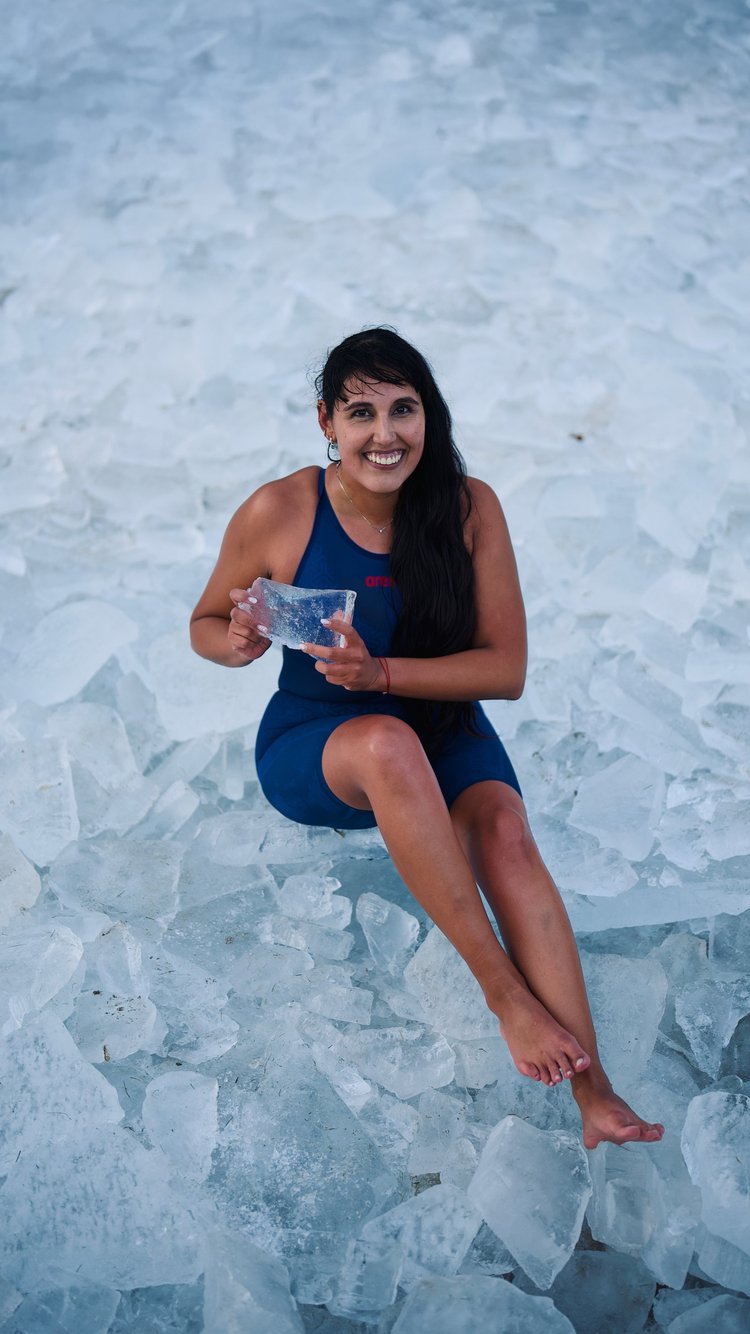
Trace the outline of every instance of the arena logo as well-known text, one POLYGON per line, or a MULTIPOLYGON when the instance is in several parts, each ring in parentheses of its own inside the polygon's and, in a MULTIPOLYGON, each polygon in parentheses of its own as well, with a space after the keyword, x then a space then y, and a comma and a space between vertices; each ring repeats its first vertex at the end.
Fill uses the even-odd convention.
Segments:
POLYGON ((392 576, 372 575, 368 575, 365 580, 367 588, 382 587, 391 587, 394 583, 392 576))

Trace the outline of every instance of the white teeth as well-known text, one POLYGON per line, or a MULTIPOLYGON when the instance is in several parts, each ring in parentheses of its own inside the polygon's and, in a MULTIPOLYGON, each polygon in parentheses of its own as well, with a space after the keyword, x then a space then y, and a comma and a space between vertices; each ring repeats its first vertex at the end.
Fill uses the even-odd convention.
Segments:
POLYGON ((394 464, 400 460, 403 455, 403 451, 399 450, 389 454, 366 454, 365 457, 371 462, 378 466, 386 466, 394 464))

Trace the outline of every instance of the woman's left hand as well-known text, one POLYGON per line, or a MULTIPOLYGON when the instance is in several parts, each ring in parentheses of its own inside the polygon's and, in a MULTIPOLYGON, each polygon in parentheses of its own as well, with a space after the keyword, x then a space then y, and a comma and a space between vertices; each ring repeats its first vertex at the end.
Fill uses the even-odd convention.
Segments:
POLYGON ((331 617, 325 624, 328 629, 345 638, 346 644, 344 648, 328 647, 306 643, 301 646, 306 653, 322 660, 315 663, 315 669, 327 678, 329 683, 348 690, 365 691, 385 690, 386 685, 385 672, 379 659, 371 656, 364 642, 351 624, 340 617, 331 617))

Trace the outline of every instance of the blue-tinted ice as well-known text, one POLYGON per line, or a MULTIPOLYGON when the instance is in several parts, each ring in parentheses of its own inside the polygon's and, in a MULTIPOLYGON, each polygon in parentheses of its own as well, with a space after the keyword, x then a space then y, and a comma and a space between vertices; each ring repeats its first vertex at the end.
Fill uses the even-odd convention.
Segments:
POLYGON ((353 590, 311 589, 300 588, 264 578, 257 578, 248 590, 248 600, 238 605, 252 616, 257 628, 270 639, 297 649, 304 643, 311 643, 327 647, 343 647, 345 643, 343 636, 323 627, 320 620, 338 615, 351 623, 353 615, 356 594, 353 590))

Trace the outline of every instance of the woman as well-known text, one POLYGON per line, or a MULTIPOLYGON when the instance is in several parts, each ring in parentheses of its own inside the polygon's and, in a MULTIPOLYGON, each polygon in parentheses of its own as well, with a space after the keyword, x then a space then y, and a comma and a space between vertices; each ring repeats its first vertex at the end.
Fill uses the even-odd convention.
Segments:
POLYGON ((520 696, 526 664, 525 620, 513 551, 500 505, 490 486, 467 476, 452 439, 450 414, 425 359, 393 330, 378 328, 350 336, 331 352, 317 383, 319 425, 339 459, 325 470, 309 466, 263 486, 241 505, 228 526, 217 565, 191 619, 192 645, 200 655, 230 667, 246 666, 270 645, 239 605, 257 575, 302 587, 350 587, 357 591, 354 627, 334 617, 329 626, 345 637, 345 647, 286 649, 278 689, 261 722, 255 751, 260 782, 269 801, 292 820, 338 828, 378 827, 405 884, 461 954, 480 984, 520 1073, 551 1087, 568 1078, 582 1116, 584 1144, 659 1140, 664 1127, 643 1121, 614 1093, 601 1065, 576 945, 560 896, 535 847, 513 767, 477 700, 520 696), (498 923, 506 949, 496 939, 477 884, 498 923))

